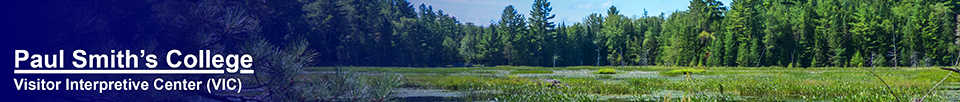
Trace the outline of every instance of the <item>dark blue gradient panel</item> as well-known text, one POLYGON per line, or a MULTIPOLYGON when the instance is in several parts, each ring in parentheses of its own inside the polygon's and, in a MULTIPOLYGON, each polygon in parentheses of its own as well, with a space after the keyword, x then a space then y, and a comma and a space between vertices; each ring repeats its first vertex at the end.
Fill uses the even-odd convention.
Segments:
POLYGON ((263 101, 265 96, 256 96, 269 93, 259 89, 270 85, 256 83, 254 67, 262 67, 254 59, 263 59, 263 53, 255 52, 244 46, 253 39, 261 39, 259 20, 252 20, 258 11, 249 11, 253 7, 266 5, 262 1, 258 4, 239 1, 155 1, 107 0, 26 0, 4 3, 2 21, 3 51, 8 52, 3 72, 4 80, 2 100, 16 102, 124 102, 137 101, 158 102, 181 101, 263 101), (15 55, 9 56, 12 51, 15 55))

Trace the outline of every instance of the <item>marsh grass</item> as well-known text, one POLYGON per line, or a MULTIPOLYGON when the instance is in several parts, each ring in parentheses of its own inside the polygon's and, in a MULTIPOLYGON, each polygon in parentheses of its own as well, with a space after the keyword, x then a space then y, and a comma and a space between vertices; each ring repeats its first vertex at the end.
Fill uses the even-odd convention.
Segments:
MULTIPOLYGON (((384 68, 373 67, 348 69, 360 72, 375 72, 382 71, 403 73, 403 83, 400 87, 408 88, 445 89, 465 92, 464 99, 487 101, 663 101, 667 100, 674 101, 684 100, 689 101, 888 101, 896 99, 876 77, 883 78, 902 100, 918 99, 948 72, 933 68, 877 68, 876 76, 864 70, 857 68, 792 68, 772 67, 760 68, 722 67, 708 68, 700 72, 677 67, 625 67, 635 69, 618 69, 619 67, 571 67, 551 68, 529 67, 489 67, 467 68, 384 68), (587 75, 573 75, 577 73, 557 73, 553 76, 525 76, 521 77, 514 74, 537 73, 546 73, 548 69, 552 74, 554 70, 599 70, 605 68, 615 69, 619 71, 627 70, 642 71, 657 71, 661 74, 670 73, 680 73, 675 76, 671 76, 600 78, 603 74, 583 73, 587 75), (542 79, 554 79, 569 85, 562 87, 538 85, 534 83, 542 79), (481 75, 461 74, 450 75, 449 73, 493 73, 497 70, 512 72, 492 75, 488 74, 481 75), (667 90, 673 90, 681 92, 665 96, 653 94, 667 90), (609 98, 600 98, 608 96, 636 96, 635 99, 609 98), (693 74, 689 79, 685 77, 678 79, 682 72, 693 74), (676 69, 686 71, 670 72, 676 69), (420 73, 436 73, 434 74, 418 74, 420 73)), ((945 101, 956 97, 936 91, 931 95, 924 100, 935 101, 945 101)), ((960 82, 957 78, 947 78, 945 82, 960 82)))
POLYGON ((668 71, 660 72, 660 75, 667 76, 676 76, 681 75, 698 74, 703 73, 706 71, 702 69, 695 69, 687 68, 685 69, 676 69, 668 71))
POLYGON ((597 79, 612 79, 615 78, 611 75, 596 75, 597 79))
POLYGON ((472 73, 479 73, 490 74, 499 73, 499 71, 491 70, 473 70, 472 73))
POLYGON ((524 69, 526 70, 522 70, 510 71, 510 74, 551 74, 555 72, 552 70, 538 70, 524 69))

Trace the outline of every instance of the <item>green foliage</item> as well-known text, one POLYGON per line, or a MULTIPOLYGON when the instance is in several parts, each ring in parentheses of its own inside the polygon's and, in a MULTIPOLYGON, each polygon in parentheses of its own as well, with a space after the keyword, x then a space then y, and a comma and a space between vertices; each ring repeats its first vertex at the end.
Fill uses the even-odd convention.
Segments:
POLYGON ((597 75, 596 78, 599 79, 613 79, 613 76, 611 75, 597 75))
POLYGON ((625 79, 626 82, 632 85, 637 86, 659 86, 664 85, 669 82, 669 80, 662 78, 628 78, 630 79, 625 79))
POLYGON ((613 64, 610 65, 624 65, 627 59, 624 57, 630 57, 623 54, 628 50, 627 47, 630 43, 632 37, 637 37, 633 25, 629 19, 619 14, 615 7, 611 6, 608 10, 607 16, 603 22, 602 34, 605 38, 604 42, 603 42, 607 49, 608 54, 607 60, 613 64))
POLYGON ((675 69, 673 70, 660 72, 660 75, 667 76, 687 75, 690 74, 700 74, 706 72, 705 70, 701 69, 692 69, 688 68, 686 69, 675 69))
POLYGON ((518 70, 516 71, 510 71, 510 74, 551 74, 555 72, 552 70, 518 70))
POLYGON ((487 97, 482 97, 484 101, 493 100, 516 101, 535 101, 550 102, 571 101, 569 102, 578 101, 600 101, 599 97, 590 95, 570 93, 557 93, 555 88, 545 86, 527 85, 523 85, 521 86, 508 86, 488 88, 488 89, 499 90, 504 92, 501 94, 497 94, 487 95, 487 97))
POLYGON ((473 70, 472 73, 486 73, 491 74, 500 73, 498 71, 490 70, 473 70))
POLYGON ((853 58, 851 60, 849 65, 853 67, 863 67, 866 62, 864 59, 862 54, 858 51, 852 56, 853 58))
MULTIPOLYGON (((951 65, 959 48, 953 44, 956 40, 955 8, 952 2, 941 0, 930 1, 916 0, 895 1, 843 0, 789 0, 785 1, 765 0, 735 0, 726 5, 716 0, 691 0, 687 10, 657 15, 622 15, 617 7, 611 5, 606 12, 598 12, 585 17, 583 21, 564 24, 553 22, 555 15, 549 0, 534 0, 527 18, 512 5, 505 5, 498 22, 487 24, 472 22, 461 23, 454 17, 428 5, 420 5, 416 7, 405 0, 379 0, 369 1, 347 0, 300 0, 283 4, 292 6, 240 7, 226 6, 222 4, 239 4, 235 2, 216 3, 212 2, 202 4, 211 6, 171 7, 177 5, 201 5, 192 3, 166 2, 156 5, 158 24, 169 29, 199 28, 191 30, 165 31, 174 34, 224 34, 226 38, 260 35, 274 43, 283 43, 299 37, 306 39, 311 44, 310 48, 317 51, 320 66, 387 66, 422 67, 453 66, 479 64, 488 66, 505 65, 527 66, 640 65, 681 66, 736 66, 753 67, 776 66, 814 67, 833 66, 857 66, 854 61, 856 52, 860 52, 863 62, 875 62, 881 58, 887 63, 863 63, 886 66, 896 66, 951 65), (188 13, 202 9, 213 10, 212 8, 223 8, 224 10, 211 13, 188 13), (227 31, 217 30, 217 27, 232 27, 227 31), (203 21, 213 21, 222 23, 195 23, 203 21), (272 22, 290 22, 281 24, 272 22)), ((242 40, 230 39, 209 45, 215 47, 242 40)), ((216 39, 222 36, 200 36, 216 39)))
POLYGON ((601 69, 596 72, 598 74, 614 74, 619 73, 615 70, 617 69, 613 69, 605 68, 606 69, 601 69))
POLYGON ((528 43, 532 45, 527 48, 532 56, 522 56, 525 57, 532 57, 532 63, 527 65, 545 66, 552 65, 548 62, 553 60, 557 53, 558 47, 553 47, 560 45, 556 41, 558 37, 555 35, 559 35, 554 31, 555 26, 554 22, 550 22, 551 19, 555 18, 555 14, 551 14, 552 8, 550 5, 551 3, 546 0, 535 0, 530 12, 529 25, 529 30, 528 34, 531 38, 528 43))
POLYGON ((528 57, 532 52, 528 49, 531 45, 530 41, 533 37, 527 34, 526 24, 523 15, 518 13, 513 5, 509 5, 504 8, 499 25, 498 30, 501 42, 504 46, 503 46, 502 50, 506 59, 507 64, 512 65, 526 65, 530 64, 528 57))

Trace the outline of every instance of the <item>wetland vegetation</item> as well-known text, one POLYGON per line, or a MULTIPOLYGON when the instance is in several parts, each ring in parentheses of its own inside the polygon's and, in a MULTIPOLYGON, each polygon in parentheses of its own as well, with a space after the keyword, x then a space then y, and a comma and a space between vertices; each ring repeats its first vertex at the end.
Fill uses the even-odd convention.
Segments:
MULTIPOLYGON (((399 77, 400 83, 392 93, 395 100, 404 101, 896 101, 911 101, 918 100, 926 95, 925 101, 957 101, 957 88, 960 84, 956 78, 948 78, 938 87, 933 86, 951 72, 933 68, 896 68, 888 67, 876 68, 876 74, 890 86, 889 91, 883 82, 863 68, 790 68, 774 67, 752 68, 730 67, 703 68, 661 67, 650 66, 640 67, 598 67, 588 66, 566 67, 538 67, 507 66, 503 67, 428 68, 374 67, 341 67, 341 73, 369 74, 365 77, 379 77, 370 73, 394 73, 390 76, 399 77), (599 74, 599 70, 615 69, 617 74, 599 74), (933 92, 926 94, 932 88, 933 92)), ((326 72, 335 71, 333 67, 313 67, 305 69, 317 72, 326 72)))

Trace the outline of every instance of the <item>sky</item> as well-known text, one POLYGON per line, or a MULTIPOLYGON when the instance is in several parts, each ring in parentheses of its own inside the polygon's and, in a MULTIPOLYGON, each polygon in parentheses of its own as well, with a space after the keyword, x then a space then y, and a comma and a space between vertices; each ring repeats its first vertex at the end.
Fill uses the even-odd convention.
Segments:
MULTIPOLYGON (((690 0, 548 0, 553 8, 552 14, 556 14, 556 16, 552 21, 559 25, 561 23, 571 24, 575 22, 580 22, 585 17, 593 13, 605 14, 607 9, 611 6, 616 6, 620 13, 629 17, 638 16, 642 16, 645 8, 649 16, 656 16, 664 12, 666 17, 671 13, 680 10, 686 10, 690 0)), ((508 5, 513 5, 519 13, 524 14, 524 17, 530 17, 529 13, 534 0, 408 0, 417 8, 421 4, 432 6, 434 10, 441 10, 446 14, 456 17, 461 23, 472 22, 478 25, 487 25, 499 21, 503 9, 508 5)), ((729 6, 732 0, 721 0, 725 6, 729 6)))

